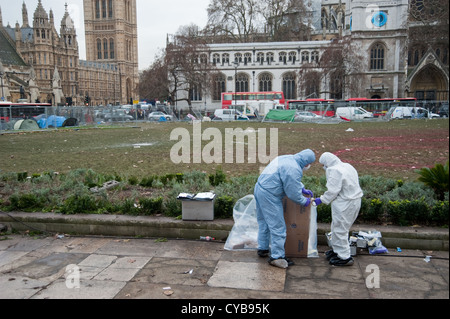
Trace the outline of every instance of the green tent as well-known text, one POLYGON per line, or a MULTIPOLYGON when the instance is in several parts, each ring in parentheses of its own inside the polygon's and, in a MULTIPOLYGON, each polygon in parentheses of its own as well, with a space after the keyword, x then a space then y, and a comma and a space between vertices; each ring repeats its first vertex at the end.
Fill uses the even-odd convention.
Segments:
POLYGON ((36 121, 29 119, 24 119, 26 120, 21 120, 17 121, 14 125, 14 129, 17 130, 39 130, 39 127, 36 121))
POLYGON ((289 122, 293 122, 295 117, 296 111, 297 110, 281 110, 271 109, 265 117, 263 121, 276 121, 289 122))

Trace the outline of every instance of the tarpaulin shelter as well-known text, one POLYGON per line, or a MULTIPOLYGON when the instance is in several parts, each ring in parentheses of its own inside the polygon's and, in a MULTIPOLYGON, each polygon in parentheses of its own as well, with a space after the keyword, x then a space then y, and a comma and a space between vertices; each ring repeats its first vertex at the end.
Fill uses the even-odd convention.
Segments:
POLYGON ((296 112, 296 110, 281 110, 273 109, 268 112, 263 121, 263 122, 268 121, 274 121, 289 122, 293 122, 295 118, 296 112))
POLYGON ((62 116, 58 116, 52 115, 47 118, 42 117, 38 122, 37 122, 40 128, 57 127, 62 127, 64 122, 66 119, 66 118, 62 116))
POLYGON ((78 120, 75 118, 69 118, 65 120, 62 125, 64 127, 70 127, 77 126, 78 124, 78 120))

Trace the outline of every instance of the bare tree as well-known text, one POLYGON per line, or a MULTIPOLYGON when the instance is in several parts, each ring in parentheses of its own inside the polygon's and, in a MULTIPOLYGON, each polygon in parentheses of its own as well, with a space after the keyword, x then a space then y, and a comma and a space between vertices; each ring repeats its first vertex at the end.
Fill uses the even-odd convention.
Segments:
POLYGON ((212 36, 224 36, 233 41, 240 42, 250 42, 262 33, 267 33, 268 39, 272 41, 280 41, 296 39, 301 39, 303 34, 310 34, 304 32, 309 29, 308 20, 308 11, 305 5, 305 0, 211 0, 208 10, 208 24, 206 28, 208 34, 212 36))
POLYGON ((330 98, 337 99, 343 99, 347 96, 355 96, 364 85, 364 62, 364 57, 360 54, 361 50, 356 42, 351 40, 351 37, 346 37, 341 39, 336 39, 325 49, 319 62, 319 66, 323 71, 322 75, 326 80, 325 82, 329 87, 330 98))
POLYGON ((305 5, 304 0, 259 0, 257 11, 264 19, 264 24, 268 26, 268 30, 272 41, 287 41, 293 38, 299 40, 302 36, 303 31, 309 29, 308 20, 308 12, 305 5))
POLYGON ((169 90, 169 86, 167 66, 165 63, 165 53, 161 51, 160 55, 155 57, 155 61, 148 69, 143 71, 140 75, 139 90, 139 94, 141 98, 151 100, 163 100, 167 99, 170 95, 169 90))
POLYGON ((192 97, 194 93, 199 94, 208 94, 210 89, 210 79, 214 73, 215 69, 209 60, 210 52, 209 48, 206 44, 204 38, 198 35, 198 27, 195 25, 181 27, 175 37, 173 43, 168 44, 166 50, 165 62, 170 83, 169 87, 169 91, 172 101, 186 101, 191 109, 192 105, 192 97), (185 94, 178 94, 183 91, 185 94))
POLYGON ((251 35, 256 32, 257 11, 256 11, 258 0, 212 0, 207 10, 208 12, 208 23, 207 28, 212 35, 225 35, 233 39, 238 42, 248 42, 251 35))

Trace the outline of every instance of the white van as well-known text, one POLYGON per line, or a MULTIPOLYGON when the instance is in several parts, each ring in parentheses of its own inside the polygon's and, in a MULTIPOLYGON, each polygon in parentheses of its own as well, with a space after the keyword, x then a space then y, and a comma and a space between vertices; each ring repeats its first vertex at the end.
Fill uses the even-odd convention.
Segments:
POLYGON ((399 119, 420 118, 437 118, 440 116, 439 115, 428 111, 427 109, 420 107, 393 107, 388 111, 387 115, 387 119, 399 119))
POLYGON ((391 107, 387 113, 386 116, 387 119, 403 119, 412 118, 413 116, 412 108, 408 107, 403 107, 397 106, 399 107, 391 107))
POLYGON ((355 119, 359 119, 374 118, 373 113, 369 112, 364 109, 360 107, 338 107, 336 110, 336 117, 340 117, 351 120, 355 119))
POLYGON ((214 114, 215 118, 213 120, 231 121, 238 120, 248 120, 248 117, 244 115, 239 111, 235 109, 216 109, 214 114))

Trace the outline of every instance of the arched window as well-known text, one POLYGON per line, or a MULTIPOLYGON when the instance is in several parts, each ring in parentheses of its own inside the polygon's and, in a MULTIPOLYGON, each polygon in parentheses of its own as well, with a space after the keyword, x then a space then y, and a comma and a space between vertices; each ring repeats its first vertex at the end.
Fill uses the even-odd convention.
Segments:
POLYGON ((311 54, 311 62, 318 63, 319 61, 319 52, 317 51, 313 51, 311 54))
POLYGON ((384 63, 385 57, 385 48, 383 44, 378 43, 374 45, 373 45, 371 49, 370 58, 370 70, 383 70, 385 62, 384 63))
POLYGON ((262 65, 264 61, 264 53, 260 52, 258 52, 257 55, 257 62, 258 62, 262 65))
POLYGON ((226 92, 226 79, 224 75, 223 74, 219 74, 221 75, 216 76, 214 80, 213 96, 213 100, 218 101, 222 100, 221 99, 221 96, 223 92, 226 92))
POLYGON ((286 52, 280 52, 279 55, 279 62, 281 62, 285 64, 286 64, 287 60, 287 56, 286 52))
POLYGON ((107 16, 106 0, 102 0, 102 18, 106 18, 107 16))
POLYGON ((271 74, 267 73, 264 73, 259 76, 259 91, 262 92, 271 92, 272 90, 272 82, 273 78, 271 74))
POLYGON ((200 57, 200 63, 205 64, 208 62, 208 56, 205 54, 201 54, 200 57))
POLYGON ((228 53, 224 53, 222 56, 222 64, 229 63, 229 55, 228 53))
POLYGON ((243 73, 239 73, 237 76, 236 81, 236 92, 248 92, 249 90, 249 80, 248 75, 243 73))
POLYGON ((213 54, 213 61, 212 61, 214 65, 217 65, 215 64, 220 63, 220 55, 216 53, 217 54, 213 54))
POLYGON ((100 0, 96 0, 95 3, 95 15, 96 19, 99 19, 100 17, 100 0))
POLYGON ((295 74, 293 73, 287 73, 287 74, 283 76, 283 83, 282 81, 283 92, 286 99, 295 99, 297 98, 296 81, 295 74))
POLYGON ((234 56, 234 61, 240 63, 242 62, 242 54, 240 53, 236 53, 234 56))
POLYGON ((274 53, 270 52, 268 52, 267 55, 267 61, 270 65, 271 62, 274 62, 274 53))
POLYGON ((297 53, 295 51, 291 51, 290 53, 289 51, 289 62, 292 62, 294 64, 296 62, 297 58, 297 53))
POLYGON ((109 9, 109 18, 112 18, 113 16, 113 0, 109 0, 108 11, 109 9))
POLYGON ((100 39, 97 39, 97 59, 100 60, 102 59, 102 44, 100 39))
POLYGON ((190 99, 192 101, 201 101, 202 99, 202 88, 200 84, 194 84, 190 90, 189 89, 190 99))
POLYGON ((114 59, 115 57, 114 39, 110 39, 110 48, 109 46, 110 52, 110 59, 114 59))
POLYGON ((309 63, 309 52, 307 51, 302 51, 301 55, 302 59, 302 63, 309 63))
POLYGON ((103 40, 104 58, 104 59, 108 59, 108 41, 109 40, 105 39, 103 40))
POLYGON ((246 66, 249 62, 250 64, 252 60, 252 54, 250 53, 245 53, 244 56, 244 63, 246 66))

